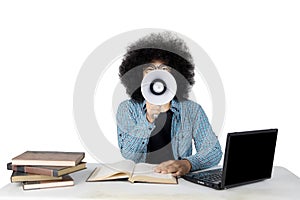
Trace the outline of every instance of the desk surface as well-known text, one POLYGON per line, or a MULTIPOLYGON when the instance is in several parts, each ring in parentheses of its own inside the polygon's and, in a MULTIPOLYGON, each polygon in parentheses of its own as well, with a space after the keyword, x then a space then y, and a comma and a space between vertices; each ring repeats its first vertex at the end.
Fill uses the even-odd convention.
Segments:
POLYGON ((269 200, 286 199, 300 200, 300 179, 285 168, 281 167, 274 167, 272 178, 264 181, 242 186, 220 191, 202 186, 180 179, 178 181, 178 185, 139 183, 135 183, 133 184, 127 181, 88 182, 85 181, 97 164, 88 164, 88 168, 85 170, 77 172, 71 174, 75 181, 75 186, 67 187, 46 189, 23 191, 20 183, 10 183, 2 188, 0 190, 0 199, 10 200, 11 199, 128 199, 132 200, 137 199, 182 199, 186 200, 193 199, 203 199, 207 200, 212 199, 228 199, 232 200, 237 199, 250 200, 271 199, 269 200))

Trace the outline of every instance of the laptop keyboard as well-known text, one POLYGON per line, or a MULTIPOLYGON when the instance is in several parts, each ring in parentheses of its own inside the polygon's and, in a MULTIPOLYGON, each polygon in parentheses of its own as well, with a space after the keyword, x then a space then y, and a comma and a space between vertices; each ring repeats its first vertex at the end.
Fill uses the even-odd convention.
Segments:
POLYGON ((192 175, 193 178, 197 178, 197 179, 209 182, 218 182, 222 180, 222 169, 214 169, 216 170, 211 170, 202 172, 192 175))

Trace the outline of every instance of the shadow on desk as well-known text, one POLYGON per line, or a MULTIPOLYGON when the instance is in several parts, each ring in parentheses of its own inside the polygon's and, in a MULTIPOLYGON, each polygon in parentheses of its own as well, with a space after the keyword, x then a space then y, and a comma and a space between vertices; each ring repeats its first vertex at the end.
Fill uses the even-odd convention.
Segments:
POLYGON ((135 183, 133 184, 127 181, 85 182, 90 173, 100 164, 88 164, 86 170, 76 172, 71 174, 71 175, 75 181, 75 186, 69 187, 43 189, 39 190, 24 191, 19 183, 11 183, 0 189, 0 200, 21 199, 106 199, 139 199, 146 199, 148 200, 153 199, 157 200, 158 199, 182 199, 186 200, 193 199, 203 199, 207 200, 212 199, 216 200, 221 199, 234 199, 253 200, 268 199, 272 200, 283 199, 300 200, 300 179, 288 170, 282 167, 274 167, 272 178, 267 180, 221 191, 216 190, 202 186, 183 180, 182 178, 178 180, 178 185, 141 183, 135 183))

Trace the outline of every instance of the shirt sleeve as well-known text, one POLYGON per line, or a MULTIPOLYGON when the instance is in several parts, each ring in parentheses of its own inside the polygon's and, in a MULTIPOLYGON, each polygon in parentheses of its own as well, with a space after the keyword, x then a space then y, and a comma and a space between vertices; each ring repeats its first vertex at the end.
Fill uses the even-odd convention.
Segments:
POLYGON ((147 152, 147 145, 151 132, 155 127, 155 125, 150 123, 146 118, 146 114, 144 114, 138 104, 135 104, 129 100, 123 102, 119 105, 116 118, 117 120, 118 144, 122 155, 125 159, 130 159, 137 163, 140 162, 144 162, 145 156, 147 152))
POLYGON ((195 119, 193 123, 194 127, 193 128, 193 138, 196 151, 196 153, 195 154, 185 158, 185 159, 189 160, 192 166, 191 172, 192 171, 208 168, 217 165, 220 161, 222 157, 222 150, 219 142, 217 137, 212 129, 212 128, 205 113, 201 107, 202 106, 198 105, 195 113, 195 119))

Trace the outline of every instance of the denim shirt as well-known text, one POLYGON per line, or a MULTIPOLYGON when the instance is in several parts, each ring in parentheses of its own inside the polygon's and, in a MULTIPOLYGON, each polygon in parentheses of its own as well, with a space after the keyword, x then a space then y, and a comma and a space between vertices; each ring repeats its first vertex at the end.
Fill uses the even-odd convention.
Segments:
MULTIPOLYGON (((222 156, 222 152, 220 144, 212 128, 204 111, 200 105, 190 100, 181 101, 173 100, 172 99, 170 108, 173 113, 171 131, 171 141, 174 158, 179 160, 188 159, 192 166, 191 171, 208 168, 218 164, 220 161, 222 156), (192 144, 194 142, 196 153, 192 156, 192 144)), ((150 123, 146 117, 146 111, 145 100, 142 104, 133 100, 125 100, 119 105, 116 118, 117 118, 118 143, 122 156, 126 159, 130 159, 137 163, 146 161, 147 146, 151 132, 155 127, 155 123, 150 123)))

